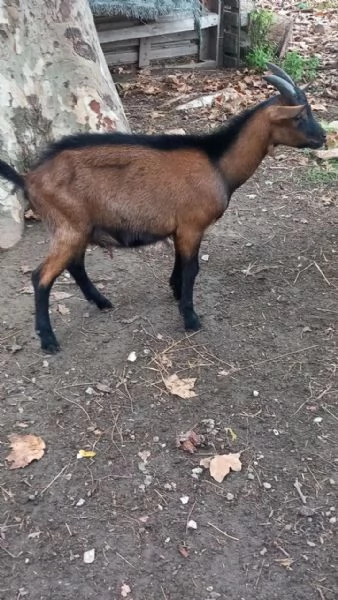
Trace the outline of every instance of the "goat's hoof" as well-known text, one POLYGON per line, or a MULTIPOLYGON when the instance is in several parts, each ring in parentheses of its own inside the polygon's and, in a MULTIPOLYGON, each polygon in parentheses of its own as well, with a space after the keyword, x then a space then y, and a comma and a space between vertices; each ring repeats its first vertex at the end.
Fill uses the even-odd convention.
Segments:
POLYGON ((196 313, 192 313, 187 316, 184 319, 185 330, 188 331, 196 331, 200 330, 202 326, 199 318, 196 313))
POLYGON ((101 299, 97 299, 95 302, 97 306, 100 310, 105 310, 112 309, 113 307, 112 303, 105 297, 103 296, 99 298, 101 299))
POLYGON ((51 354, 55 354, 60 351, 60 346, 55 337, 51 337, 51 336, 45 338, 41 340, 41 349, 46 353, 51 354))

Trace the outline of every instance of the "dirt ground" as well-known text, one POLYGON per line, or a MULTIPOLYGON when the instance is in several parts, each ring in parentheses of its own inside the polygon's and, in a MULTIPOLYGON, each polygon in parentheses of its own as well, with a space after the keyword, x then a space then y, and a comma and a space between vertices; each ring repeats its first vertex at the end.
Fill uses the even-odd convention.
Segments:
MULTIPOLYGON (((202 246, 201 271, 196 284, 196 307, 203 319, 203 331, 187 337, 167 283, 173 261, 172 248, 163 245, 138 251, 115 251, 112 259, 96 247, 88 253, 88 271, 114 304, 114 310, 105 314, 88 305, 70 279, 61 276, 54 289, 52 317, 63 352, 54 357, 43 355, 34 334, 30 272, 45 254, 48 235, 40 223, 30 224, 20 245, 1 257, 0 320, 1 403, 0 408, 0 600, 128 599, 139 600, 334 600, 338 597, 337 502, 338 470, 337 435, 337 325, 338 305, 337 184, 321 185, 306 180, 310 168, 305 153, 280 150, 277 159, 268 158, 252 179, 235 194, 224 218, 207 234, 202 246), (8 470, 9 434, 34 433, 46 442, 45 456, 23 469, 8 470), (205 471, 197 475, 192 472, 203 456, 241 451, 242 471, 230 474, 220 485, 205 471), (169 393, 163 380, 174 372, 181 378, 194 377, 196 397, 184 400, 169 393), (176 447, 176 435, 191 429, 208 435, 208 444, 191 455, 176 447), (76 458, 80 449, 97 451, 95 458, 76 458), (84 562, 84 552, 96 549, 93 563, 84 562), (126 360, 131 352, 136 352, 136 362, 126 360), (198 529, 186 526, 193 519, 198 529)), ((132 93, 123 100, 133 128, 149 131, 154 109, 161 104, 161 98, 142 99, 132 93)), ((168 111, 156 118, 156 130, 183 126, 187 132, 207 127, 195 113, 191 115, 168 111)))

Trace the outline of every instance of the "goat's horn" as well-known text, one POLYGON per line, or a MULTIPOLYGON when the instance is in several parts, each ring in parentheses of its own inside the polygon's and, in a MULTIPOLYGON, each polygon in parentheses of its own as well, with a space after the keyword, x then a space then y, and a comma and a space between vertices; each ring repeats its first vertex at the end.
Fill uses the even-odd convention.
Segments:
POLYGON ((296 96, 296 92, 293 86, 288 82, 275 75, 269 75, 263 77, 266 81, 275 87, 281 94, 290 98, 294 98, 296 96))
POLYGON ((282 69, 276 65, 272 63, 267 62, 266 64, 268 68, 273 74, 290 83, 291 85, 295 86, 295 84, 289 75, 282 69))

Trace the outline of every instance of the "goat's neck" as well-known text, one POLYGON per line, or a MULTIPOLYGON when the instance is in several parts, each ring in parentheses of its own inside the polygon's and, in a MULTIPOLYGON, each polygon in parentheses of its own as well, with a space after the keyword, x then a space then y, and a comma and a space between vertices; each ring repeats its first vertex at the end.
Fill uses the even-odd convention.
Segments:
POLYGON ((246 124, 233 145, 224 153, 219 162, 219 166, 227 182, 232 193, 246 181, 256 170, 270 149, 271 144, 269 127, 259 115, 255 115, 246 124))

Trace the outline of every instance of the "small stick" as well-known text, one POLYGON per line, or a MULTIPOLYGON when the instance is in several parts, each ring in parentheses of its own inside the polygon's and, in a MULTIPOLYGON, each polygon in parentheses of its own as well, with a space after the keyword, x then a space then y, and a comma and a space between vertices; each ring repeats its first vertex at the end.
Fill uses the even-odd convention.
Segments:
POLYGON ((164 591, 162 584, 161 586, 161 591, 163 595, 164 600, 168 600, 168 598, 164 591))
POLYGON ((237 538, 228 534, 213 524, 209 522, 207 524, 226 537, 235 541, 239 541, 239 538, 237 538))
POLYGON ((326 404, 322 404, 322 407, 324 411, 328 413, 331 417, 338 421, 338 417, 332 412, 328 409, 326 404))
POLYGON ((315 262, 313 263, 322 276, 324 280, 327 284, 327 285, 331 287, 331 283, 330 282, 326 277, 319 265, 315 262))
POLYGON ((123 556, 118 552, 116 552, 116 555, 122 559, 124 561, 130 566, 135 569, 137 569, 137 567, 130 562, 123 556))
POLYGON ((186 522, 186 533, 188 529, 188 523, 192 514, 193 511, 196 504, 196 500, 193 504, 191 509, 188 515, 186 522))
POLYGON ((68 464, 64 466, 62 470, 58 473, 46 487, 40 492, 40 496, 42 496, 55 482, 69 466, 70 463, 68 463, 68 464))
POLYGON ((301 500, 303 504, 305 504, 307 503, 307 499, 305 495, 303 494, 301 490, 301 486, 298 480, 298 478, 297 477, 294 483, 294 487, 299 495, 301 500))

